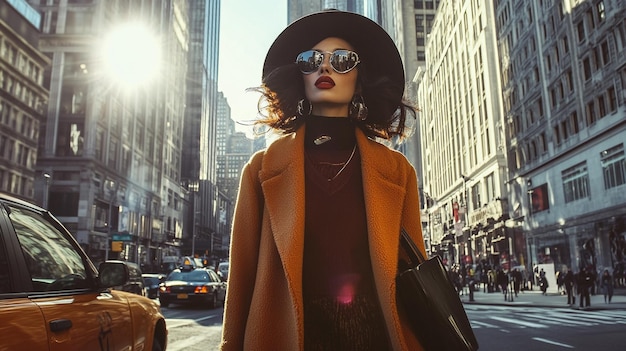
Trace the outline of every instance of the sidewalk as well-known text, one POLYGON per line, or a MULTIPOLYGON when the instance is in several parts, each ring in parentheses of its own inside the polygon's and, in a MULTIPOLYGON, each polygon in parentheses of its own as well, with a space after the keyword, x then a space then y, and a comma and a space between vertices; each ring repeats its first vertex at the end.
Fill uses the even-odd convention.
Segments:
MULTIPOLYGON (((539 289, 520 291, 517 297, 513 296, 512 302, 510 297, 505 301, 503 292, 484 293, 482 289, 474 292, 474 301, 469 301, 468 289, 466 287, 462 296, 460 296, 463 303, 468 304, 495 305, 509 306, 566 308, 571 308, 578 309, 580 298, 579 294, 576 297, 576 305, 572 306, 567 305, 567 296, 549 292, 547 295, 543 295, 539 289)), ((590 306, 587 310, 626 309, 626 288, 619 288, 614 290, 614 295, 610 304, 605 304, 603 294, 591 295, 590 302, 590 306)))

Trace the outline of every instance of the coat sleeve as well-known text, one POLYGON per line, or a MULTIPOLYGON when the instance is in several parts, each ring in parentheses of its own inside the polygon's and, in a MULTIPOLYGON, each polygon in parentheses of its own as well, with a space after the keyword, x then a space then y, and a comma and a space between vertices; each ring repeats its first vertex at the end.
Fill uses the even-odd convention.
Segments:
POLYGON ((256 278, 263 207, 263 195, 261 186, 258 179, 259 167, 261 160, 259 153, 243 168, 238 196, 235 208, 230 245, 230 263, 226 302, 225 301, 221 350, 243 350, 244 336, 256 278))
MULTIPOLYGON (((402 225, 426 258, 425 246, 423 238, 421 220, 419 199, 417 178, 415 170, 406 160, 407 174, 405 188, 407 192, 404 200, 402 218, 402 225)), ((400 308, 398 311, 401 322, 401 327, 405 346, 408 350, 417 351, 422 351, 424 350, 411 328, 404 310, 400 308)))
POLYGON ((422 252, 425 258, 427 257, 425 247, 422 230, 422 227, 420 211, 420 207, 417 178, 415 170, 407 161, 407 167, 409 168, 407 176, 406 191, 405 201, 403 207, 403 215, 402 224, 415 243, 422 252))

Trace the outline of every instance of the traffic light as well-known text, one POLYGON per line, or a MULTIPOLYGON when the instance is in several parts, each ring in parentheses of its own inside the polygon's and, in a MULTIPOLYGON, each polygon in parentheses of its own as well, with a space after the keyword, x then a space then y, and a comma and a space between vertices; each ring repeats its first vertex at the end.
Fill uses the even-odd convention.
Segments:
POLYGON ((114 252, 122 252, 123 250, 123 242, 121 241, 112 241, 111 244, 111 251, 114 252))

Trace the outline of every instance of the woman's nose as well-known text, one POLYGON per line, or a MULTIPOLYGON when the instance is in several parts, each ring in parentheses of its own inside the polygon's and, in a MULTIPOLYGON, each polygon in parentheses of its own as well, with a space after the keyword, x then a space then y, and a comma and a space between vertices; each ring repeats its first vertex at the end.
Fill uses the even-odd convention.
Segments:
POLYGON ((330 53, 324 53, 322 62, 320 66, 320 72, 329 72, 331 71, 330 66, 330 53))

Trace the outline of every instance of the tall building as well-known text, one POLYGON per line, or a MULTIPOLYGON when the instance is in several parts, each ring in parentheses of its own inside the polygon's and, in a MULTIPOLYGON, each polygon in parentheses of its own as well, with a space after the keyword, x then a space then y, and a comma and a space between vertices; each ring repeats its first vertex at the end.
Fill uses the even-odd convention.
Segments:
MULTIPOLYGON (((441 255, 450 264, 466 264, 482 262, 506 264, 517 251, 513 251, 511 241, 521 237, 503 225, 508 216, 505 185, 508 180, 501 120, 503 107, 500 86, 496 30, 493 2, 461 1, 441 1, 426 46, 426 65, 417 75, 421 131, 419 138, 423 152, 423 187, 427 208, 423 216, 428 218, 427 235, 432 253, 441 255)), ((513 247, 520 250, 524 247, 513 247)))
POLYGON ((502 129, 505 134, 508 170, 509 197, 514 225, 523 230, 527 247, 527 263, 554 264, 555 271, 570 267, 574 272, 585 266, 595 272, 607 267, 618 276, 624 274, 626 246, 626 169, 625 146, 626 122, 626 3, 622 1, 569 1, 565 0, 530 2, 498 1, 496 11, 504 107, 502 129))
MULTIPOLYGON (((183 0, 157 0, 148 2, 137 0, 52 1, 30 0, 30 4, 42 14, 43 33, 39 48, 51 58, 51 65, 46 68, 45 79, 50 88, 50 96, 40 134, 39 155, 37 166, 39 193, 46 193, 49 207, 76 237, 85 250, 96 262, 109 258, 121 258, 147 265, 157 265, 162 256, 179 254, 183 236, 186 189, 181 186, 181 157, 185 101, 179 97, 185 95, 189 43, 187 2, 183 0), (101 50, 107 37, 121 26, 132 22, 139 23, 157 38, 163 63, 157 75, 163 80, 129 90, 123 90, 118 79, 140 70, 127 72, 115 81, 107 68, 113 61, 104 58, 101 50), (110 239, 121 242, 121 252, 113 251, 110 239)), ((129 36, 123 36, 113 43, 127 45, 118 49, 114 58, 127 57, 116 69, 125 69, 134 63, 135 57, 122 55, 150 41, 150 37, 143 37, 128 43, 129 36)), ((152 57, 140 62, 140 66, 147 66, 153 62, 152 57)))
POLYGON ((218 151, 217 128, 219 99, 218 86, 220 11, 221 0, 189 0, 189 29, 190 41, 187 77, 187 99, 184 128, 182 170, 182 180, 189 190, 191 199, 189 214, 187 221, 189 230, 185 233, 184 253, 213 256, 214 238, 224 235, 219 222, 218 205, 221 201, 217 185, 217 159, 218 151))
POLYGON ((225 234, 221 236, 222 250, 228 251, 230 243, 230 227, 238 194, 241 172, 244 166, 248 161, 254 151, 254 141, 247 138, 244 132, 236 132, 235 123, 231 118, 231 111, 227 100, 220 91, 220 101, 218 111, 217 131, 218 149, 217 161, 218 183, 220 194, 224 199, 223 205, 220 209, 220 218, 221 224, 225 225, 225 234))
MULTIPOLYGON (((38 49, 41 23, 41 15, 23 0, 12 0, 0 2, 0 191, 32 201, 35 197, 35 184, 38 178, 42 180, 47 179, 35 170, 40 125, 44 119, 44 109, 48 102, 49 93, 44 78, 44 72, 51 60, 38 49)), ((46 197, 41 205, 46 206, 46 197)))
MULTIPOLYGON (((408 100, 412 102, 419 108, 421 107, 418 102, 417 95, 418 86, 415 80, 416 73, 425 66, 426 62, 425 54, 426 42, 431 31, 440 0, 399 0, 397 6, 401 9, 393 27, 397 33, 396 40, 402 56, 404 64, 407 84, 405 94, 408 100)), ((421 134, 421 122, 419 117, 414 126, 414 135, 402 145, 402 151, 416 168, 418 179, 423 180, 422 167, 422 152, 419 138, 421 134)), ((419 181, 420 193, 423 196, 423 182, 419 181)))

